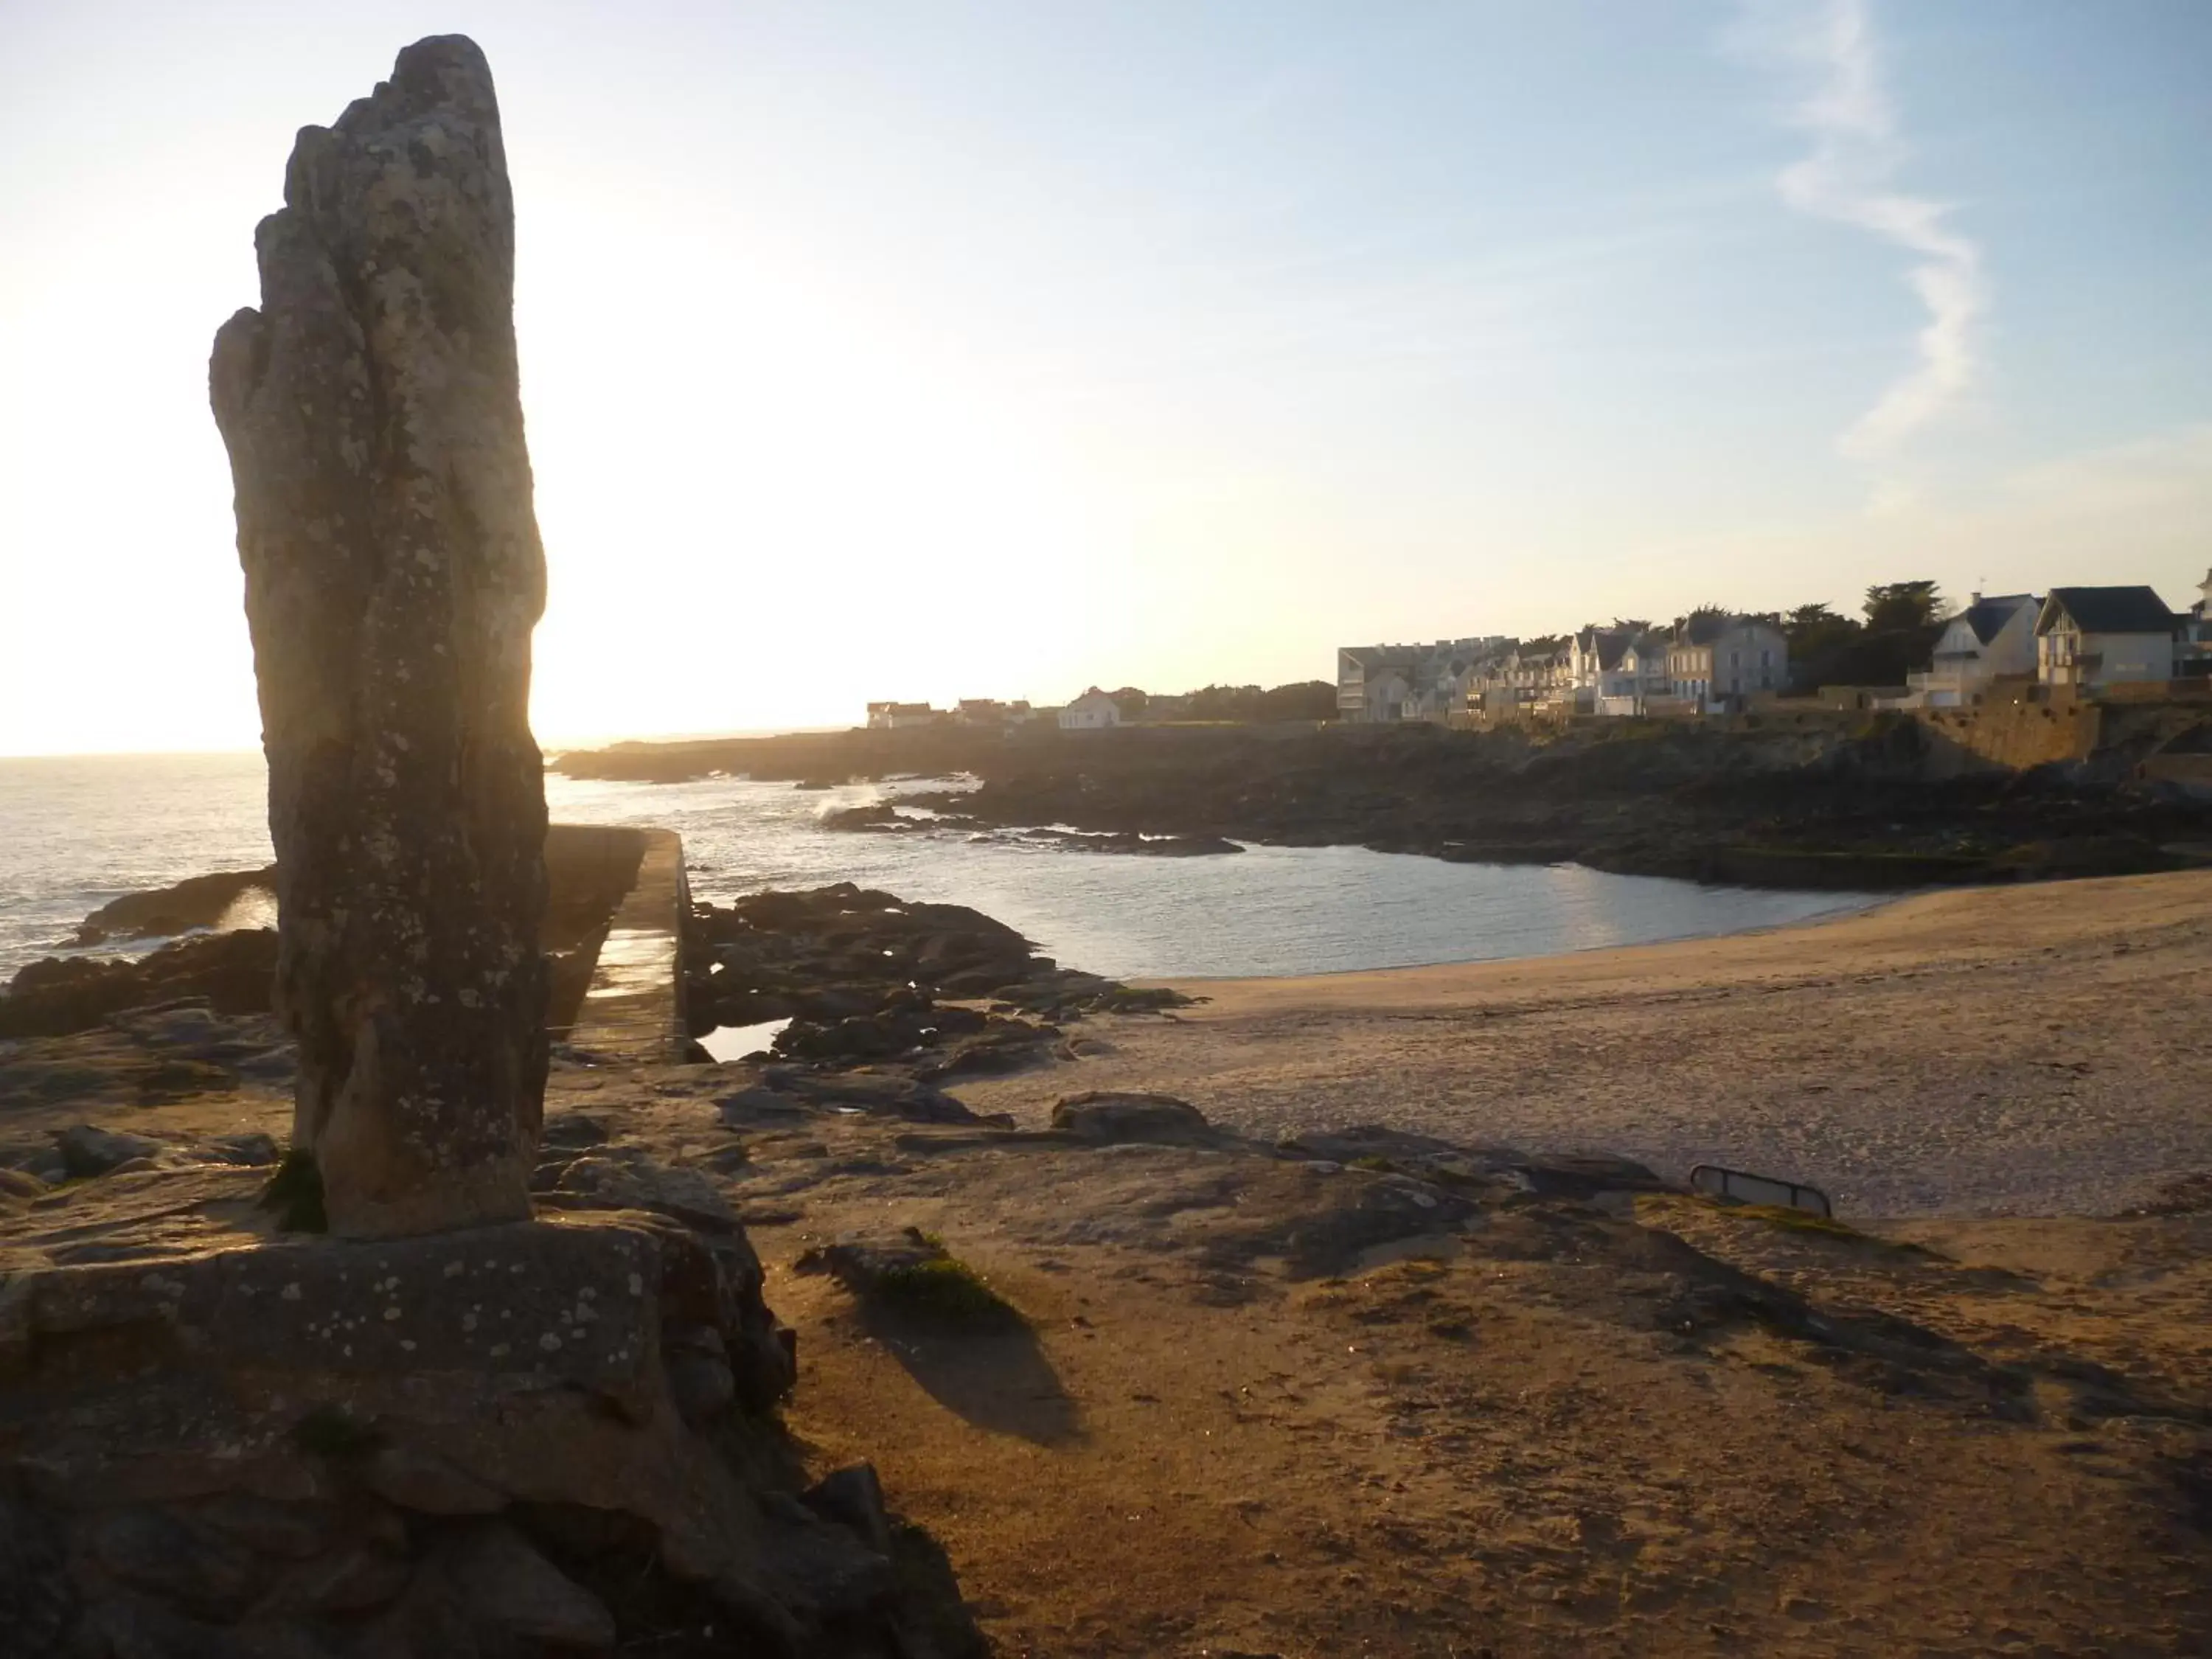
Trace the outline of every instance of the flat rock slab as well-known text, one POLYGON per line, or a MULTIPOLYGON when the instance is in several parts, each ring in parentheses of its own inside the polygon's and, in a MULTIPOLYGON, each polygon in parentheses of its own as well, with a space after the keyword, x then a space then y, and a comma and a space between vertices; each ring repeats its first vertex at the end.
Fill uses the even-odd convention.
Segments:
POLYGON ((19 1273, 0 1288, 0 1465, 45 1503, 66 1508, 182 1501, 231 1491, 288 1502, 336 1498, 361 1483, 419 1497, 434 1485, 434 1513, 470 1513, 487 1507, 479 1488, 512 1499, 627 1510, 659 1528, 664 1555, 708 1577, 740 1550, 753 1522, 723 1466, 698 1455, 671 1407, 661 1352, 665 1307, 684 1321, 727 1318, 719 1303, 737 1290, 705 1252, 656 1217, 611 1215, 586 1221, 520 1224, 374 1244, 314 1238, 155 1262, 56 1267, 19 1273))
POLYGON ((421 1238, 350 1245, 319 1239, 224 1250, 182 1260, 59 1267, 26 1275, 9 1288, 14 1316, 0 1336, 0 1362, 33 1395, 43 1380, 67 1382, 70 1340, 106 1333, 143 1348, 148 1359, 173 1370, 313 1371, 341 1375, 459 1372, 480 1382, 532 1388, 574 1387, 618 1399, 639 1397, 657 1350, 660 1247, 641 1230, 529 1223, 421 1238))
POLYGON ((256 1244, 269 1219, 254 1201, 267 1177, 265 1170, 211 1164, 191 1167, 125 1170, 25 1198, 19 1207, 0 1214, 0 1269, 32 1275, 58 1264, 139 1258, 198 1257, 213 1250, 256 1244))
POLYGON ((1054 1105, 1050 1119, 1052 1128, 1097 1144, 1147 1143, 1173 1145, 1212 1145, 1228 1138, 1212 1127, 1199 1110, 1184 1101, 1162 1094, 1090 1091, 1064 1097, 1054 1105))

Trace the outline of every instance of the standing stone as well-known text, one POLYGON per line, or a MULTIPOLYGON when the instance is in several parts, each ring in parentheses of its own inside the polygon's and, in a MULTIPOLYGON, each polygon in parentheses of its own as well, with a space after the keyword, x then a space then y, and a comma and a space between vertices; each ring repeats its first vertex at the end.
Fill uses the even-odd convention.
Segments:
POLYGON ((294 1141, 318 1156, 333 1232, 388 1237, 523 1218, 546 1077, 543 763, 527 720, 532 630, 544 607, 544 574, 520 404, 513 317, 514 217, 497 107, 487 60, 470 40, 428 38, 401 52, 391 78, 328 127, 301 130, 286 173, 283 206, 256 231, 262 307, 239 311, 216 336, 210 399, 229 453, 268 767, 281 914, 276 1004, 300 1042, 294 1141))

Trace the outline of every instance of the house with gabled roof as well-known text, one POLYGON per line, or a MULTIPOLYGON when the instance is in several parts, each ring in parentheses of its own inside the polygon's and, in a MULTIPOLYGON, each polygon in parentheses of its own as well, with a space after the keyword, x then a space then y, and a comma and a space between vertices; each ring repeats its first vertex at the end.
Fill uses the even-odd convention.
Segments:
POLYGON ((1595 713, 1609 715, 1642 715, 1648 712, 1649 700, 1670 696, 1673 688, 1669 665, 1670 643, 1666 635, 1651 629, 1628 635, 1611 663, 1602 667, 1595 691, 1595 713))
POLYGON ((1572 636, 1569 642, 1570 665, 1575 688, 1589 692, 1593 697, 1603 694, 1605 677, 1617 671, 1620 657, 1635 637, 1632 629, 1587 628, 1572 636))
POLYGON ((1338 718, 1349 722, 1444 721, 1466 708, 1470 678, 1480 665, 1504 642, 1498 635, 1415 644, 1340 647, 1338 653, 1338 718))
POLYGON ((2033 678, 2038 672, 2037 625, 2043 601, 2033 593, 1985 597, 1977 592, 1966 607, 1948 619, 1934 647, 1929 671, 1908 675, 1909 694, 1900 705, 1929 708, 1970 707, 1978 702, 1999 678, 2033 678))
POLYGON ((1109 729, 1121 725, 1121 713, 1119 704, 1109 696, 1093 685, 1059 710, 1056 717, 1059 728, 1063 731, 1091 731, 1109 729))
POLYGON ((2175 615, 2151 586, 2138 586, 2053 588, 2041 607, 2035 627, 2038 678, 2043 686, 2090 689, 2110 684, 2166 681, 2174 677, 2177 644, 2187 619, 2175 615))
POLYGON ((886 702, 870 702, 866 705, 867 727, 872 730, 895 730, 931 725, 941 718, 929 703, 886 702))
POLYGON ((1778 695, 1789 684, 1788 639, 1773 623, 1761 617, 1701 612, 1678 624, 1668 641, 1668 665, 1674 696, 1703 712, 1741 712, 1754 696, 1778 695))

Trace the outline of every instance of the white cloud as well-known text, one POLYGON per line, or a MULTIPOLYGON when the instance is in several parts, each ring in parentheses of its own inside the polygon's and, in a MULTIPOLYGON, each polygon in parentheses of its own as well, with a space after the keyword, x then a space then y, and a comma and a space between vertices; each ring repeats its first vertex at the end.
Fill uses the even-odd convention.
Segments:
POLYGON ((1784 202, 1797 211, 1862 228, 1920 258, 1905 279, 1927 311, 1927 320, 1917 337, 1918 362, 1845 432, 1839 443, 1846 454, 1866 460, 1888 455, 1907 436, 1954 406, 1972 388, 1978 368, 1978 325, 1990 302, 1979 248, 1952 227, 1947 205, 1890 188, 1905 152, 1895 111, 1885 88, 1867 0, 1815 0, 1810 9, 1798 9, 1778 37, 1789 55, 1809 65, 1819 76, 1817 87, 1791 111, 1790 122, 1812 135, 1813 152, 1781 173, 1777 183, 1784 202))

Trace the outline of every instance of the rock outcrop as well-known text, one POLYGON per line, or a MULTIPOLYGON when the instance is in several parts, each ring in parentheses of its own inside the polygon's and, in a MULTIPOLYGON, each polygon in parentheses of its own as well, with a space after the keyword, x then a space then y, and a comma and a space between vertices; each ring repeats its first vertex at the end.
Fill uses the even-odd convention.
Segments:
MULTIPOLYGON (((642 1188, 638 1208, 368 1244, 303 1238, 18 1273, 0 1322, 0 1595, 9 1655, 373 1655, 409 1659, 626 1650, 760 1652, 806 1659, 966 1659, 981 1650, 940 1551, 885 1510, 872 1471, 847 1468, 813 1489, 771 1413, 793 1381, 793 1340, 761 1300, 761 1265, 740 1231, 700 1231, 666 1214, 642 1188)), ((185 1170, 140 1177, 179 1187, 204 1178, 185 1170)))
POLYGON ((964 906, 911 902, 890 893, 842 883, 816 890, 766 891, 741 897, 726 908, 695 903, 685 939, 686 1000, 694 1036, 779 1020, 789 1021, 773 1040, 776 1056, 828 1066, 902 1061, 923 1080, 1020 1070, 1056 1051, 1062 1038, 1057 1023, 1089 1013, 1156 1012, 1191 1000, 1162 988, 1136 988, 1057 964, 1007 925, 964 906), (993 999, 989 1012, 956 1005, 957 1000, 993 999))
POLYGON ((126 894, 91 912, 70 943, 79 946, 97 945, 106 942, 179 935, 193 929, 222 927, 244 902, 265 894, 264 902, 273 902, 277 871, 272 865, 254 870, 216 872, 188 878, 164 888, 126 894))
POLYGON ((544 574, 520 414, 513 320, 514 218, 497 108, 487 62, 471 41, 441 36, 406 48, 386 82, 327 127, 302 128, 285 175, 285 206, 257 228, 262 307, 238 312, 216 335, 210 399, 229 453, 267 757, 282 925, 276 1002, 300 1042, 295 1140, 319 1158, 333 1230, 355 1237, 395 1236, 524 1218, 547 1060, 539 923, 544 903, 543 763, 527 722, 532 631, 543 607, 544 574))
POLYGON ((0 992, 0 1039, 62 1036, 95 1029, 123 1012, 201 998, 217 1013, 230 1016, 264 1013, 270 1006, 272 972, 278 956, 277 939, 270 929, 248 930, 179 939, 137 961, 46 957, 24 966, 0 992))

